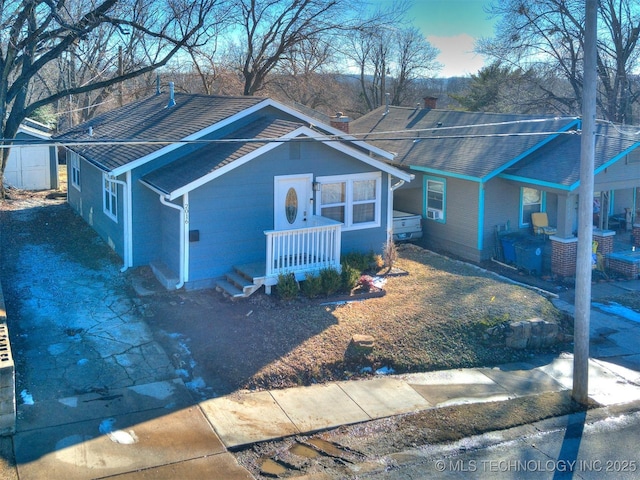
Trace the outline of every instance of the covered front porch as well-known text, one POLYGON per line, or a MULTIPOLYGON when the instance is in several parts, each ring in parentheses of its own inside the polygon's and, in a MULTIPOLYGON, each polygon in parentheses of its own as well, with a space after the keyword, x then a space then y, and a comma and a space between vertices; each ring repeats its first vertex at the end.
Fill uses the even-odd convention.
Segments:
MULTIPOLYGON (((640 234, 638 194, 640 189, 637 185, 638 179, 629 179, 626 185, 621 183, 614 185, 596 181, 593 203, 593 241, 594 254, 599 261, 595 266, 604 271, 609 269, 613 274, 634 277, 638 275, 624 266, 627 262, 627 253, 631 254, 634 249, 640 247, 640 234)), ((548 201, 547 206, 557 231, 554 235, 549 236, 551 247, 551 270, 553 274, 562 277, 571 277, 575 275, 577 250, 577 220, 578 188, 572 191, 558 194, 552 193, 547 194, 548 201)))
POLYGON ((264 285, 266 294, 271 294, 271 288, 277 284, 280 275, 293 274, 298 281, 304 280, 306 274, 318 274, 322 269, 332 268, 340 271, 341 233, 342 223, 322 216, 310 216, 305 227, 280 230, 268 230, 264 232, 266 240, 266 256, 264 261, 255 262, 234 266, 233 271, 225 275, 225 279, 217 282, 216 288, 231 297, 247 297, 264 285))

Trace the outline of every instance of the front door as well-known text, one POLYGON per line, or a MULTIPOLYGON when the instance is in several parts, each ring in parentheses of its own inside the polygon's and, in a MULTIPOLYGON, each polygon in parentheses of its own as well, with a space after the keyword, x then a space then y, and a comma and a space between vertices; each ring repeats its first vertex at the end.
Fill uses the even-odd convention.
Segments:
POLYGON ((312 174, 303 174, 301 175, 281 176, 275 177, 274 194, 274 230, 284 230, 305 227, 309 218, 312 214, 312 174))

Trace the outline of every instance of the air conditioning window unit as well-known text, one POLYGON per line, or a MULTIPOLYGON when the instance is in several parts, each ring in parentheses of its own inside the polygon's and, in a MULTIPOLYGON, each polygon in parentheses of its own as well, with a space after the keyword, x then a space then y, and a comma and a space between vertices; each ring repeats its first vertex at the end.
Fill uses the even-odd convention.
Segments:
POLYGON ((440 210, 432 209, 428 209, 427 212, 427 218, 437 220, 442 219, 442 211, 440 210))

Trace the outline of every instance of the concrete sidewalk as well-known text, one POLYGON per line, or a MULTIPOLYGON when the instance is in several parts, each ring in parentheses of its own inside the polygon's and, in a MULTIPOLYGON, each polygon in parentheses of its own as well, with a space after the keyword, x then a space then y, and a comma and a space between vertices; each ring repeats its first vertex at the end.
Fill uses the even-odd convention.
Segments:
MULTIPOLYGON (((251 393, 241 393, 202 402, 200 406, 225 446, 231 448, 298 434, 306 434, 339 426, 440 407, 470 403, 500 401, 523 396, 572 389, 572 355, 565 355, 538 366, 521 363, 492 368, 461 369, 376 378, 369 380, 333 383, 313 386, 251 393)), ((590 397, 604 406, 640 400, 640 386, 635 384, 639 376, 638 372, 602 361, 591 360, 589 369, 590 397)))

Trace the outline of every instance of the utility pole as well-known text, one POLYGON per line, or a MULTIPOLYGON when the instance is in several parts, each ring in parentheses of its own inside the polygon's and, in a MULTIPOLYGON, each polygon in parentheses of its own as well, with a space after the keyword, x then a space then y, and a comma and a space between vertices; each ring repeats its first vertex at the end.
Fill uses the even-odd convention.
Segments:
POLYGON ((572 399, 583 405, 588 403, 589 333, 591 298, 593 211, 595 141, 596 99, 596 80, 597 0, 586 0, 585 7, 584 61, 581 148, 578 223, 578 237, 576 271, 573 381, 572 399))

